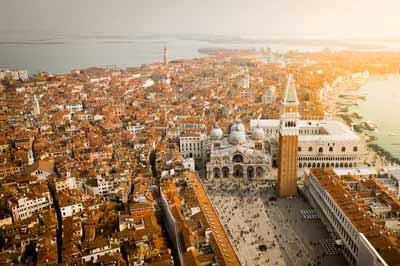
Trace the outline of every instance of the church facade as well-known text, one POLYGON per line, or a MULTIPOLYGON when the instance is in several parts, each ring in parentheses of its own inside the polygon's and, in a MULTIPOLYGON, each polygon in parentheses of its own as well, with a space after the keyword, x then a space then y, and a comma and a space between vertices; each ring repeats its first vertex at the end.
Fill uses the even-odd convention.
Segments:
POLYGON ((246 132, 244 125, 238 120, 230 126, 230 132, 228 137, 224 137, 221 129, 217 127, 214 127, 211 132, 210 141, 208 145, 209 149, 208 156, 209 158, 206 163, 206 171, 208 179, 217 178, 247 178, 245 179, 265 178, 270 172, 271 165, 270 161, 270 157, 266 149, 265 138, 264 131, 260 128, 254 128, 249 135, 246 132))

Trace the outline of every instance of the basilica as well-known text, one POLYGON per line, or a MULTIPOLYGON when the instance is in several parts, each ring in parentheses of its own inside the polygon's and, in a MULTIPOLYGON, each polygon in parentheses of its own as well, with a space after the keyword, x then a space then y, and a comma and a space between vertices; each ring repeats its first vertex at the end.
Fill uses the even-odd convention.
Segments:
POLYGON ((252 129, 251 134, 247 134, 244 125, 238 120, 231 125, 229 135, 224 138, 222 130, 218 127, 214 127, 211 131, 209 146, 209 159, 206 165, 207 178, 218 178, 241 177, 249 179, 259 178, 263 178, 270 172, 271 162, 270 154, 266 145, 264 130, 261 128, 256 127, 252 129))

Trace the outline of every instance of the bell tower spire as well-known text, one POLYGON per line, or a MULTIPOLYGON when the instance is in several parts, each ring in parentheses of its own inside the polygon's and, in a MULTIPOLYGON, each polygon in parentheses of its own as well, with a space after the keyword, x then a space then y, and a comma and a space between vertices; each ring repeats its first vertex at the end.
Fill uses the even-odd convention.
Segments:
POLYGON ((297 160, 299 127, 298 123, 300 118, 299 109, 299 103, 296 90, 295 82, 291 73, 288 77, 286 87, 282 99, 280 119, 279 146, 278 178, 277 183, 277 192, 280 197, 297 196, 297 169, 298 164, 297 160))

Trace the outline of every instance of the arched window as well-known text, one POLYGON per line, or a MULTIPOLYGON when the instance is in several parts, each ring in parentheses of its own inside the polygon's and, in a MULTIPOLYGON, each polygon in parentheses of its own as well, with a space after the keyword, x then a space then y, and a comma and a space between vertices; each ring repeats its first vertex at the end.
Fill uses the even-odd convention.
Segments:
POLYGON ((254 168, 251 166, 250 165, 247 169, 247 177, 250 179, 254 177, 254 168))
POLYGON ((224 178, 228 178, 229 176, 229 168, 227 167, 223 167, 222 170, 222 174, 224 178))
POLYGON ((312 146, 311 148, 310 146, 308 149, 309 152, 312 152, 313 150, 312 146))
POLYGON ((219 178, 220 176, 220 169, 218 168, 214 168, 213 170, 213 174, 214 178, 219 178))
POLYGON ((298 152, 301 152, 301 147, 299 145, 298 150, 298 152))
POLYGON ((233 162, 236 163, 243 163, 243 156, 240 154, 235 154, 233 157, 233 162))
POLYGON ((233 176, 236 177, 243 177, 243 167, 240 165, 235 165, 233 169, 233 176))
POLYGON ((329 152, 333 152, 333 147, 329 147, 329 152))
POLYGON ((342 152, 346 152, 346 147, 343 146, 341 149, 342 152))
POLYGON ((259 177, 265 176, 264 175, 265 171, 264 170, 262 167, 257 167, 256 170, 256 176, 259 177))
POLYGON ((357 146, 354 146, 353 148, 353 152, 357 152, 358 150, 357 146))
POLYGON ((323 148, 321 146, 318 150, 319 153, 322 153, 323 152, 323 148))

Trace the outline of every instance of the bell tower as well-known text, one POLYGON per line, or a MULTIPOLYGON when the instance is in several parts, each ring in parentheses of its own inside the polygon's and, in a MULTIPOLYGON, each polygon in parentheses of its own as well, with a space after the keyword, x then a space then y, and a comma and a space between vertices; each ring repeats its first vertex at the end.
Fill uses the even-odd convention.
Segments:
POLYGON ((298 123, 300 118, 299 109, 299 104, 294 80, 292 75, 290 74, 288 78, 284 94, 283 93, 280 115, 279 151, 278 171, 277 188, 278 197, 287 197, 297 195, 297 174, 298 164, 297 160, 299 127, 298 123))
POLYGON ((163 62, 164 65, 168 65, 168 51, 167 46, 164 46, 163 62))

